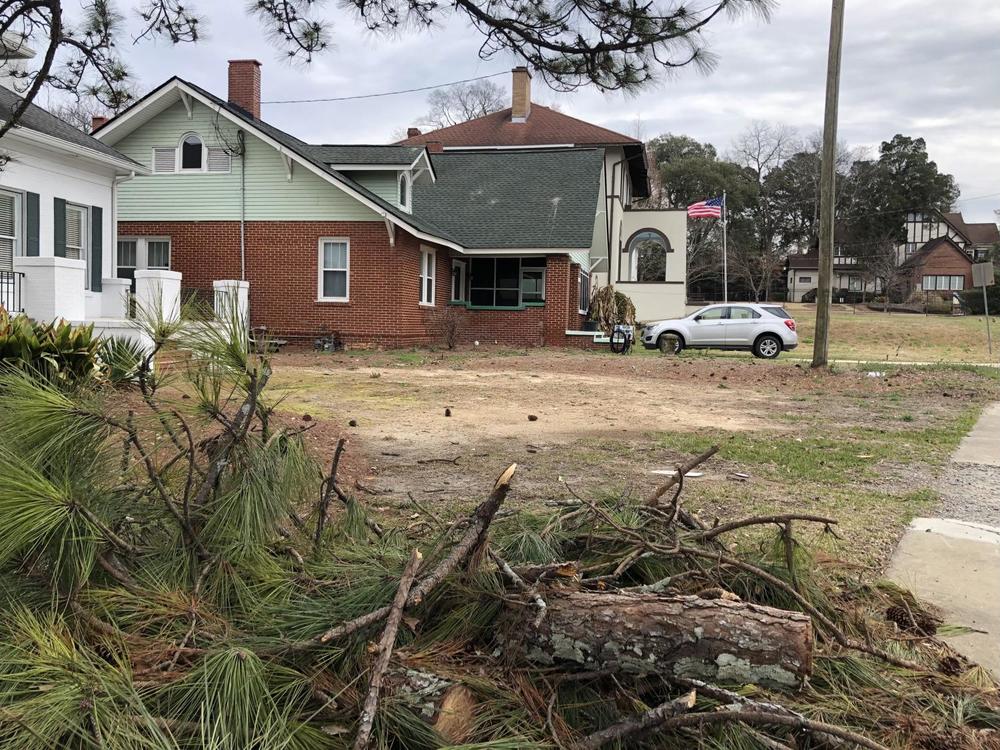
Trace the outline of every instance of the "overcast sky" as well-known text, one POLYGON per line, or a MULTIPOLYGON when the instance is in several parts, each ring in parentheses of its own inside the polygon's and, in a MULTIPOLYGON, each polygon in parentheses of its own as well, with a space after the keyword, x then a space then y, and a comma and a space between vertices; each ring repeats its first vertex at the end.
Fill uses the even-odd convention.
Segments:
MULTIPOLYGON (((897 132, 926 138, 932 159, 958 179, 962 194, 960 207, 969 221, 991 221, 1000 205, 1000 1, 848 0, 840 113, 840 137, 851 146, 876 147, 897 132)), ((753 120, 778 121, 812 133, 822 122, 830 0, 783 0, 768 24, 755 19, 718 23, 707 33, 711 49, 720 57, 717 69, 707 76, 688 69, 635 97, 588 88, 569 94, 554 93, 536 79, 533 100, 543 104, 557 103, 563 112, 645 139, 666 132, 683 133, 726 150, 736 134, 753 120)), ((290 67, 265 39, 255 21, 244 14, 244 0, 192 0, 205 18, 206 39, 197 45, 142 44, 122 49, 145 91, 176 74, 225 96, 227 58, 257 57, 263 64, 263 100, 330 97, 390 91, 507 71, 515 62, 510 58, 478 59, 479 35, 456 18, 434 31, 407 33, 394 40, 370 34, 332 3, 323 14, 334 21, 335 45, 308 67, 290 67)), ((263 105, 263 118, 311 142, 387 142, 393 133, 417 121, 426 110, 426 92, 377 99, 327 104, 263 105)), ((493 79, 509 88, 508 76, 493 79)))

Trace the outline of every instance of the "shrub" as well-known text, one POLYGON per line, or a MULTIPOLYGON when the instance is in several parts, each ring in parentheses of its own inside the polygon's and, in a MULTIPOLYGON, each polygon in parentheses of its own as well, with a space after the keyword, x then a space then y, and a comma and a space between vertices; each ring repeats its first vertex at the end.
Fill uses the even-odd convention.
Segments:
POLYGON ((432 321, 432 326, 440 340, 450 349, 454 349, 461 339, 462 325, 464 321, 463 312, 459 307, 452 305, 447 305, 441 309, 435 312, 432 321))
POLYGON ((610 284, 597 289, 591 298, 588 316, 589 320, 596 321, 603 332, 608 335, 616 324, 636 325, 636 312, 634 304, 628 296, 616 290, 610 284))
POLYGON ((54 381, 77 382, 93 375, 99 366, 98 353, 102 345, 101 340, 93 335, 93 326, 75 326, 64 321, 49 323, 38 323, 22 315, 12 317, 6 311, 0 310, 0 362, 23 369, 35 370, 49 380, 54 381))
MULTIPOLYGON (((964 309, 971 314, 980 315, 985 314, 984 306, 983 293, 980 287, 970 288, 959 293, 964 309)), ((989 310, 994 315, 1000 314, 1000 284, 995 284, 987 288, 987 294, 989 310)))

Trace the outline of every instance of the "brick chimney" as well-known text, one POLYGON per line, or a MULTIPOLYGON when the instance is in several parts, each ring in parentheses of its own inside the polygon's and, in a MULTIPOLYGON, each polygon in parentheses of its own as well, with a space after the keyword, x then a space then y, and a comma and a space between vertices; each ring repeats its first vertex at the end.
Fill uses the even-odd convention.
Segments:
POLYGON ((530 114, 531 104, 531 76, 527 67, 521 66, 512 69, 512 98, 511 121, 515 123, 525 123, 530 114))
POLYGON ((444 149, 442 141, 435 141, 426 141, 425 147, 429 153, 442 153, 444 149))
POLYGON ((416 127, 409 127, 407 130, 407 138, 412 138, 421 135, 420 129, 416 127))
POLYGON ((260 119, 261 81, 260 62, 252 59, 244 59, 240 60, 230 60, 228 64, 228 101, 250 113, 255 118, 260 119))
POLYGON ((91 132, 95 131, 101 127, 109 121, 109 118, 105 116, 93 115, 91 123, 91 132))

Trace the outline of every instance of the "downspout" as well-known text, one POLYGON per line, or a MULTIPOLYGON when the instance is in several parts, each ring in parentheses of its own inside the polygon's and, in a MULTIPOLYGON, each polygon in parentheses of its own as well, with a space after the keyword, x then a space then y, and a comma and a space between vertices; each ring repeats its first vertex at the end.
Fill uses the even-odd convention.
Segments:
POLYGON ((246 281, 246 244, 245 240, 246 208, 246 163, 245 159, 246 155, 245 133, 241 128, 237 133, 241 163, 240 210, 240 281, 246 281))

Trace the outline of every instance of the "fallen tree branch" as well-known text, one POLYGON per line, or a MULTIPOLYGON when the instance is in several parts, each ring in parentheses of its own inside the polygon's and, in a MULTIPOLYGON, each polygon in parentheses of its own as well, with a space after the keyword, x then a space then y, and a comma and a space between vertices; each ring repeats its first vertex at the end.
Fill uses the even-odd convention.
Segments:
POLYGON ((681 481, 681 477, 709 459, 719 451, 719 446, 715 445, 703 453, 680 466, 677 473, 651 493, 646 500, 645 504, 651 506, 657 505, 660 498, 676 484, 681 481))
POLYGON ((329 507, 336 485, 336 478, 341 457, 346 444, 346 438, 340 437, 337 443, 331 464, 330 472, 321 485, 321 494, 317 509, 317 517, 313 543, 314 551, 318 550, 324 528, 329 507))
POLYGON ((371 674, 369 689, 360 717, 358 732, 353 746, 354 750, 364 750, 368 747, 378 706, 379 695, 386 670, 388 666, 405 606, 412 586, 422 560, 422 556, 419 549, 414 548, 400 579, 396 594, 391 604, 385 628, 378 646, 379 652, 371 674))
POLYGON ((787 514, 752 517, 723 524, 711 528, 692 537, 696 541, 708 541, 721 534, 738 529, 755 525, 777 524, 782 525, 794 520, 800 520, 821 523, 827 526, 838 525, 838 520, 827 517, 807 514, 793 514, 787 514))
POLYGON ((683 696, 673 699, 643 713, 589 735, 576 745, 579 750, 596 750, 610 743, 629 738, 638 738, 658 728, 668 719, 687 712, 696 704, 696 691, 692 690, 683 696))
POLYGON ((547 609, 547 605, 545 601, 534 588, 530 586, 514 571, 506 560, 494 552, 490 551, 490 556, 497 565, 503 575, 522 593, 531 598, 538 612, 533 623, 533 627, 538 627, 543 619, 547 609))
MULTIPOLYGON (((518 464, 511 464, 497 479, 489 497, 477 508, 465 533, 446 558, 411 590, 406 606, 410 607, 420 603, 426 596, 433 589, 461 564, 465 562, 483 542, 494 516, 506 497, 518 464)), ((391 607, 385 606, 348 622, 338 625, 311 639, 288 645, 289 650, 306 650, 349 635, 384 619, 389 613, 391 607)))

